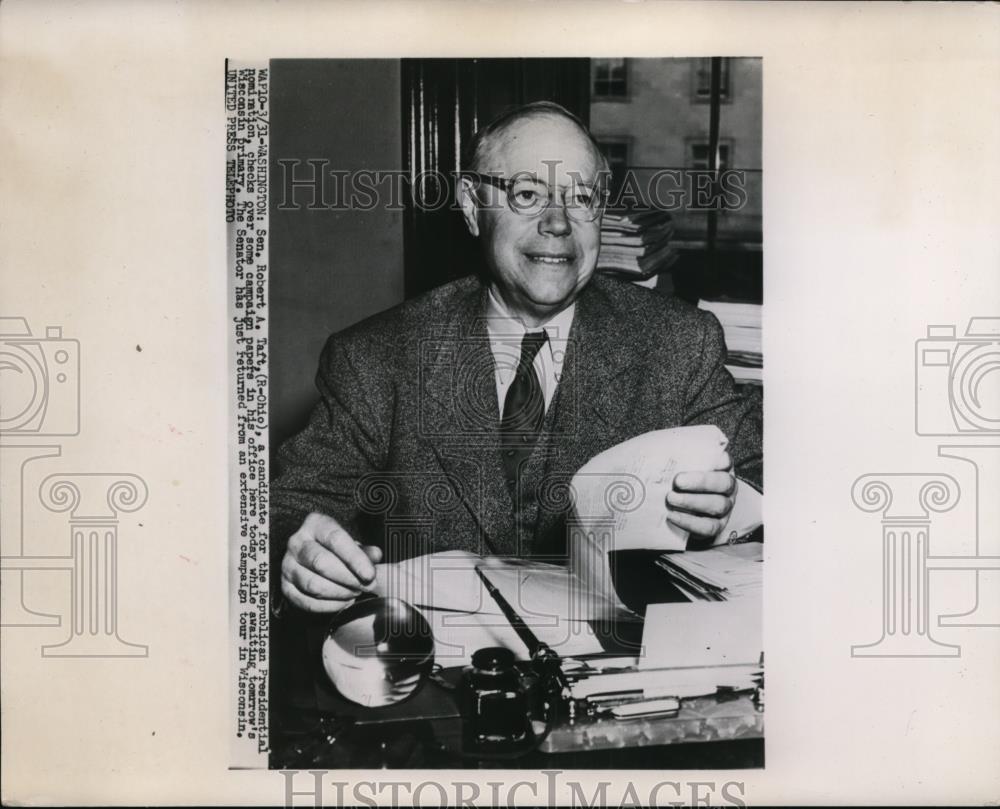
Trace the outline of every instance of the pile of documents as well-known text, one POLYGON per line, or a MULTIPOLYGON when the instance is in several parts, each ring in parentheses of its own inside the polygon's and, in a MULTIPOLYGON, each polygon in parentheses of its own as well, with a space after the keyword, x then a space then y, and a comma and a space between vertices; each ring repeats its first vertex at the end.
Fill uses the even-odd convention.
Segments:
POLYGON ((670 213, 658 210, 644 210, 640 212, 605 213, 601 229, 601 245, 597 268, 601 272, 622 276, 647 286, 654 286, 658 276, 670 269, 678 257, 678 253, 669 243, 673 228, 670 213))
POLYGON ((727 360, 726 367, 737 381, 759 384, 762 380, 761 304, 702 300, 698 305, 701 309, 712 312, 719 320, 723 328, 727 349, 727 360))
POLYGON ((663 553, 656 562, 667 574, 674 585, 691 601, 726 601, 749 597, 759 597, 762 585, 762 555, 763 544, 756 541, 733 545, 725 545, 699 552, 663 553))
POLYGON ((618 719, 656 715, 678 710, 684 700, 714 695, 720 692, 747 692, 756 690, 762 685, 763 669, 760 601, 755 599, 716 603, 706 602, 652 604, 647 607, 640 656, 631 660, 620 658, 596 658, 564 661, 564 670, 570 682, 569 691, 573 698, 582 702, 584 711, 618 719))
POLYGON ((717 662, 706 665, 697 663, 685 667, 683 657, 674 657, 682 663, 673 667, 654 668, 649 666, 645 658, 630 659, 627 666, 621 666, 622 658, 592 658, 586 668, 574 668, 580 661, 569 659, 564 665, 570 684, 570 695, 576 699, 588 699, 596 702, 605 700, 623 702, 639 699, 659 699, 671 697, 681 699, 714 694, 720 688, 732 690, 749 690, 755 687, 762 670, 758 650, 750 658, 750 662, 733 664, 717 662))

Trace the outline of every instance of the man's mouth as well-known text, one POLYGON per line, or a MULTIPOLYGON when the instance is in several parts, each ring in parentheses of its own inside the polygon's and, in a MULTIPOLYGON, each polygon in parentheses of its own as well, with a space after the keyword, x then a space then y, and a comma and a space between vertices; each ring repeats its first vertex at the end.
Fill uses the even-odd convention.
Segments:
POLYGON ((533 262, 551 265, 563 265, 571 263, 573 259, 572 255, 564 254, 526 253, 526 257, 533 262))

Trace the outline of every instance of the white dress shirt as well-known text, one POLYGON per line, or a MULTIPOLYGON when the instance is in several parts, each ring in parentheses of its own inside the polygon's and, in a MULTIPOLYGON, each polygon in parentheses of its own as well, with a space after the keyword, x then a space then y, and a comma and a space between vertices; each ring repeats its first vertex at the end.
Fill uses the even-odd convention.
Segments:
POLYGON ((506 394, 514 379, 521 353, 521 342, 527 332, 544 330, 549 338, 536 355, 533 366, 541 385, 546 413, 550 405, 561 377, 569 335, 575 311, 575 302, 540 327, 528 329, 516 316, 511 314, 503 302, 490 289, 487 303, 486 324, 495 366, 495 378, 499 410, 502 419, 506 394))

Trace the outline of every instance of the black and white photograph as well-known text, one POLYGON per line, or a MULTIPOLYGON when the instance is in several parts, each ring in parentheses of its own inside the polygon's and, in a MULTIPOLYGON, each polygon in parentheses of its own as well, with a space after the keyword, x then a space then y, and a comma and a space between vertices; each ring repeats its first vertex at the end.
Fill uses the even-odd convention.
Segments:
POLYGON ((696 58, 277 60, 269 61, 268 398, 270 405, 270 767, 465 767, 500 761, 507 767, 646 768, 743 768, 764 766, 764 675, 761 631, 763 456, 761 58, 696 58))

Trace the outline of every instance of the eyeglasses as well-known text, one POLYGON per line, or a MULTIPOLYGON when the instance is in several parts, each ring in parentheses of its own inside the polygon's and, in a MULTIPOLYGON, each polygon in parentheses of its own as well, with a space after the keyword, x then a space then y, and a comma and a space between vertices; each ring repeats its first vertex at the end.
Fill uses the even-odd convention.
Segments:
MULTIPOLYGON (((508 205, 512 212, 527 217, 538 216, 553 202, 553 189, 549 184, 528 173, 513 176, 511 180, 474 172, 466 172, 465 175, 495 187, 506 192, 508 205)), ((573 183, 563 190, 563 204, 567 217, 577 222, 590 222, 596 220, 602 212, 608 194, 607 190, 579 183, 573 183)))

